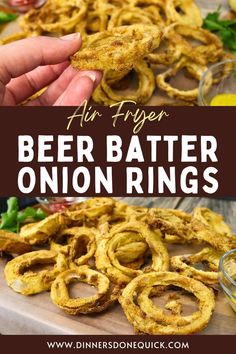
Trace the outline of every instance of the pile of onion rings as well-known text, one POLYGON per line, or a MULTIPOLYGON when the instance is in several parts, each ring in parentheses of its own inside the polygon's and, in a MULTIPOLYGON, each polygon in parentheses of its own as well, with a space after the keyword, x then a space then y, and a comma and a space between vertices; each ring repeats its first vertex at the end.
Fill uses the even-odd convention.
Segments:
MULTIPOLYGON (((193 105, 197 103, 198 87, 175 87, 172 79, 186 75, 193 83, 198 82, 209 65, 230 58, 229 54, 224 51, 222 43, 217 36, 202 28, 202 17, 199 9, 193 0, 53 0, 49 0, 40 8, 31 10, 22 17, 19 22, 22 31, 1 40, 0 45, 22 38, 41 35, 59 36, 75 32, 80 32, 83 38, 83 45, 80 51, 71 58, 71 62, 74 67, 80 69, 98 69, 104 72, 103 78, 93 95, 93 101, 100 104, 109 105, 125 100, 132 100, 139 104, 147 104, 155 93, 168 96, 162 100, 161 105, 193 105), (137 87, 131 84, 138 81, 137 87)), ((226 67, 219 80, 229 73, 231 64, 226 64, 226 67)), ((210 88, 213 83, 210 79, 206 90, 210 88)))
POLYGON ((191 334, 202 330, 210 320, 214 307, 214 295, 212 289, 218 283, 218 269, 219 259, 224 252, 236 247, 236 238, 220 215, 206 208, 196 207, 191 214, 179 210, 159 208, 149 208, 128 205, 123 202, 110 198, 93 198, 74 205, 60 212, 50 215, 42 221, 32 224, 27 224, 21 228, 19 235, 0 231, 0 251, 11 254, 14 258, 7 263, 4 271, 6 282, 11 289, 23 295, 31 295, 50 290, 52 302, 70 315, 89 314, 104 311, 119 300, 127 318, 133 325, 136 332, 152 334, 191 334), (181 255, 169 257, 169 244, 186 244, 201 244, 202 250, 195 254, 181 255), (180 289, 184 289, 185 293, 194 295, 198 302, 199 309, 186 317, 183 313, 180 289), (96 288, 97 294, 86 297, 80 296, 72 297, 70 289, 72 283, 87 283, 96 288), (164 305, 165 310, 154 304, 153 297, 164 297, 169 294, 169 297, 164 305), (173 295, 168 293, 174 291, 173 295))

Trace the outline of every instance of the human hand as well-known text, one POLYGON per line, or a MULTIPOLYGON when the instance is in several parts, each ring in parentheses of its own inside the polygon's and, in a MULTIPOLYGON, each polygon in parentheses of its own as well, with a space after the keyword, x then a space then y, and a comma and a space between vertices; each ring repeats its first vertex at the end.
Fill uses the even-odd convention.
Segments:
POLYGON ((43 88, 47 86, 46 91, 40 96, 34 100, 27 103, 28 106, 79 106, 84 100, 88 100, 101 79, 102 75, 99 71, 79 71, 73 68, 69 62, 69 57, 79 50, 82 41, 79 34, 72 34, 60 38, 44 37, 34 37, 14 42, 13 43, 0 46, 0 105, 5 106, 11 106, 18 105, 43 88))

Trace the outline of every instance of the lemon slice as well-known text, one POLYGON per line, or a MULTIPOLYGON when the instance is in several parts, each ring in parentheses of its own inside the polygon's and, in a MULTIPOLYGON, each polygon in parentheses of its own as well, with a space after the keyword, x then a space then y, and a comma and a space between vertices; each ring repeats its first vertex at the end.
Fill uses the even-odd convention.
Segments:
POLYGON ((217 95, 211 100, 210 105, 211 106, 236 106, 236 94, 220 94, 218 95, 217 95))

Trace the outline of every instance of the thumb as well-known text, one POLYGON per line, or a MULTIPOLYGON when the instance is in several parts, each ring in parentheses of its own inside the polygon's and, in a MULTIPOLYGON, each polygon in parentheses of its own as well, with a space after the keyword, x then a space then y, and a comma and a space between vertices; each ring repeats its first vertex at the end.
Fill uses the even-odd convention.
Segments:
POLYGON ((87 72, 81 72, 76 75, 72 80, 64 93, 58 98, 54 104, 54 106, 78 106, 86 100, 89 100, 92 94, 96 87, 99 83, 101 79, 102 75, 100 72, 96 71, 87 72))

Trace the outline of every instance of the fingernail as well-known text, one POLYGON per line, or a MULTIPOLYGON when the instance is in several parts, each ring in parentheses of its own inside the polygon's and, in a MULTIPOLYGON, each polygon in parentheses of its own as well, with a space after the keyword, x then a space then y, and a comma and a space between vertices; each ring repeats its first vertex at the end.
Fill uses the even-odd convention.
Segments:
POLYGON ((82 77, 88 77, 91 81, 95 83, 96 81, 96 75, 91 72, 86 73, 88 72, 84 73, 83 73, 79 76, 82 77))
POLYGON ((81 37, 80 33, 74 33, 66 35, 60 38, 63 40, 69 41, 72 40, 77 39, 81 37))

